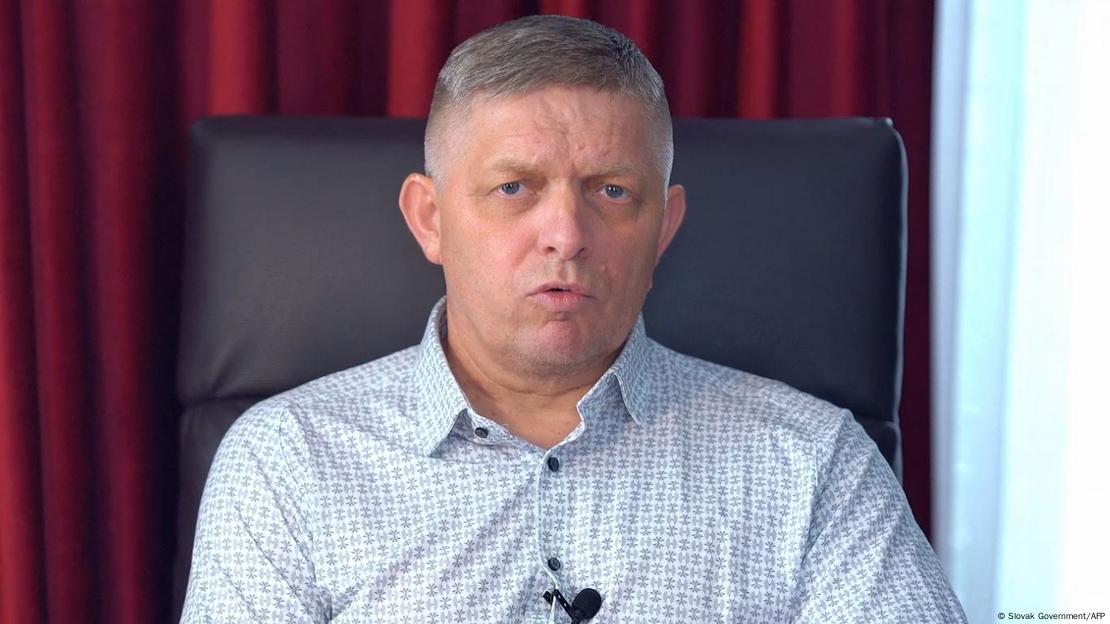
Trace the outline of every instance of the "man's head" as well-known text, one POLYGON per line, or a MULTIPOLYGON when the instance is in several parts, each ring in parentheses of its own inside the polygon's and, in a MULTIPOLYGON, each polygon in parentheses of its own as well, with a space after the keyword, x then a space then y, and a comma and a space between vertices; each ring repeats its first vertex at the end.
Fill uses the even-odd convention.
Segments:
POLYGON ((400 203, 408 224, 428 259, 444 266, 450 348, 479 369, 495 368, 528 378, 588 375, 605 369, 626 339, 649 291, 654 267, 680 225, 685 207, 682 187, 667 187, 672 151, 670 119, 660 77, 631 42, 619 33, 588 21, 557 17, 532 17, 497 26, 458 46, 440 73, 425 140, 427 175, 410 174, 401 190, 400 203))
POLYGON ((633 42, 621 33, 591 21, 560 16, 530 16, 498 25, 468 39, 454 49, 439 74, 433 96, 425 136, 425 172, 437 182, 442 172, 440 164, 450 153, 458 138, 454 122, 478 103, 517 95, 549 87, 578 87, 617 94, 638 102, 647 110, 654 127, 653 145, 665 180, 669 180, 673 151, 671 119, 662 81, 658 73, 633 42))

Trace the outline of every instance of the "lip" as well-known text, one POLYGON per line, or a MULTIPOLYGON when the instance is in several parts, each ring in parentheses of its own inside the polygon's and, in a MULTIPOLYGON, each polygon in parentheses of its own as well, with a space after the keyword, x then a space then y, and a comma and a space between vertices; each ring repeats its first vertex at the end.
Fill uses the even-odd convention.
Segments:
POLYGON ((554 312, 573 312, 583 307, 592 297, 586 288, 578 284, 563 282, 551 282, 543 285, 532 293, 531 298, 545 308, 554 312))
POLYGON ((542 285, 532 292, 533 295, 540 294, 555 290, 576 294, 588 297, 591 296, 587 288, 579 284, 571 282, 565 282, 553 281, 542 285))

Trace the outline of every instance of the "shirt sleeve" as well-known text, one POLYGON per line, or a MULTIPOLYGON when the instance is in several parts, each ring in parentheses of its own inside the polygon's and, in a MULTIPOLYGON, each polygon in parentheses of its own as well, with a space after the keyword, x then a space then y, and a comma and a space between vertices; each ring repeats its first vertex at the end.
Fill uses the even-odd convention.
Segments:
POLYGON ((800 623, 844 622, 951 623, 967 621, 934 552, 915 521, 901 487, 880 452, 849 412, 843 411, 819 466, 818 484, 794 621, 800 623))
POLYGON ((304 483, 307 474, 302 440, 287 409, 268 401, 254 406, 237 421, 222 440, 206 482, 199 514, 188 587, 181 623, 186 624, 233 622, 298 623, 323 623, 328 619, 328 596, 317 586, 311 552, 311 536, 306 523, 305 509, 312 509, 304 483))

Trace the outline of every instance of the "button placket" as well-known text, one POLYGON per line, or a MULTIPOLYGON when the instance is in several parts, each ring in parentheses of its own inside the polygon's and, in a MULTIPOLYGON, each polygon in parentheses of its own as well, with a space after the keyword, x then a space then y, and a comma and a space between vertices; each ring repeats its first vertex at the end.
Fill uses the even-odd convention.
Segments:
POLYGON ((562 472, 566 465, 566 455, 562 450, 565 446, 559 445, 541 456, 537 480, 540 513, 540 550, 539 554, 544 573, 561 578, 566 572, 566 563, 561 557, 565 556, 568 545, 566 541, 569 522, 567 516, 570 512, 569 505, 569 483, 562 472), (555 456, 556 451, 561 456, 555 456))

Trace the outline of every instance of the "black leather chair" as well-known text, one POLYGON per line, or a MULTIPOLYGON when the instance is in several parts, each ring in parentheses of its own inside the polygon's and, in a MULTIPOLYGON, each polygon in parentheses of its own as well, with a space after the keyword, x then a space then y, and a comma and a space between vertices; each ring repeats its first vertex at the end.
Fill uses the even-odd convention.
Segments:
MULTIPOLYGON (((210 462, 225 430, 252 403, 315 378, 418 343, 429 310, 444 290, 440 269, 426 262, 405 227, 397 206, 398 185, 408 172, 422 170, 422 120, 229 117, 203 120, 193 127, 178 388, 184 411, 180 424, 180 491, 175 605, 180 609, 189 567, 197 510, 210 462)), ((900 382, 904 267, 906 167, 901 140, 888 120, 847 119, 792 121, 677 120, 675 126, 675 164, 672 181, 687 186, 687 219, 659 268, 643 313, 650 336, 679 351, 784 381, 853 411, 897 472, 899 465, 898 402, 900 382)))

